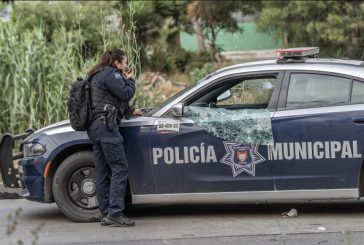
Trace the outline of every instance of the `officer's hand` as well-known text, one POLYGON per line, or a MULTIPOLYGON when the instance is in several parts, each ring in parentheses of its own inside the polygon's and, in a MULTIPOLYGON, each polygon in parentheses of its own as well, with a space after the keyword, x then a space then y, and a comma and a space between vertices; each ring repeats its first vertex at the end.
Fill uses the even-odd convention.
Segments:
POLYGON ((123 74, 125 78, 126 79, 133 78, 131 79, 135 80, 136 72, 134 67, 129 67, 125 69, 124 68, 123 74))
POLYGON ((135 109, 133 113, 134 116, 143 116, 143 111, 142 113, 141 109, 135 109))

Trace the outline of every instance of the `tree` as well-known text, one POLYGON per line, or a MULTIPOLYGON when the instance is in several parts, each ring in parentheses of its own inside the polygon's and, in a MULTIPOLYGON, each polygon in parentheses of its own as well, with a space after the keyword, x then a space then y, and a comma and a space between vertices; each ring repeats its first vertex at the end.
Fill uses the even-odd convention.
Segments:
POLYGON ((177 0, 169 1, 158 0, 154 1, 120 1, 122 5, 130 4, 130 8, 134 10, 134 16, 133 20, 128 19, 128 13, 124 12, 120 13, 122 20, 128 20, 122 24, 129 28, 132 24, 135 28, 135 33, 137 42, 140 47, 144 47, 141 50, 141 61, 143 65, 147 62, 147 56, 146 51, 151 50, 152 52, 160 50, 165 50, 169 49, 172 50, 180 47, 179 34, 181 30, 188 30, 189 23, 185 17, 186 15, 186 11, 187 1, 177 0))
MULTIPOLYGON (((165 28, 169 29, 169 33, 165 34, 168 36, 164 39, 171 45, 180 46, 179 41, 179 33, 181 29, 188 29, 188 25, 189 23, 185 17, 186 15, 186 11, 187 1, 179 0, 168 1, 160 0, 156 0, 154 1, 132 1, 128 2, 122 1, 122 5, 130 4, 132 9, 134 10, 134 22, 137 39, 140 45, 146 46, 158 40, 161 35, 164 27, 165 28)), ((124 21, 128 19, 127 12, 122 13, 124 21)), ((131 25, 130 21, 122 24, 129 26, 131 25)))
POLYGON ((183 30, 189 31, 190 27, 190 23, 186 17, 187 11, 187 7, 188 1, 178 0, 166 1, 162 0, 158 0, 154 2, 155 10, 155 14, 159 14, 163 20, 168 20, 164 22, 167 26, 170 31, 166 37, 167 43, 171 45, 179 48, 181 47, 180 40, 180 31, 183 30))
POLYGON ((225 31, 233 33, 239 31, 243 31, 238 25, 237 20, 233 18, 232 13, 240 12, 245 15, 248 14, 254 14, 260 6, 260 1, 197 1, 193 1, 188 6, 188 18, 193 24, 197 36, 200 49, 204 49, 204 40, 208 41, 210 52, 212 62, 217 62, 216 55, 219 51, 216 43, 216 39, 220 31, 224 29, 225 31))
POLYGON ((285 47, 306 46, 316 46, 320 47, 321 56, 340 57, 348 57, 358 59, 364 59, 364 1, 272 1, 270 2, 264 2, 261 13, 258 19, 257 24, 259 30, 273 32, 278 39, 284 37, 285 43, 285 47))
POLYGON ((197 40, 198 47, 199 51, 204 52, 206 51, 205 41, 203 35, 201 27, 201 21, 196 12, 196 7, 197 9, 198 2, 194 2, 188 5, 188 16, 192 24, 197 40))

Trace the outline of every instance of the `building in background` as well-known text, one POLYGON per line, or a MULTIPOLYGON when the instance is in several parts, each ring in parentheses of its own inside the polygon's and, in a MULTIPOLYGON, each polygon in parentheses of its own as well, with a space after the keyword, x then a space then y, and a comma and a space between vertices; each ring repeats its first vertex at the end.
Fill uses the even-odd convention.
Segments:
MULTIPOLYGON (((237 17, 239 27, 242 27, 243 32, 231 33, 221 31, 217 37, 217 44, 222 50, 221 54, 225 57, 232 60, 254 60, 274 58, 276 57, 275 50, 283 47, 284 45, 283 39, 277 42, 272 35, 268 33, 257 32, 254 16, 247 16, 243 17, 238 14, 233 17, 237 17)), ((197 39, 195 34, 189 34, 183 31, 180 36, 182 49, 183 48, 190 51, 198 51, 197 39)))

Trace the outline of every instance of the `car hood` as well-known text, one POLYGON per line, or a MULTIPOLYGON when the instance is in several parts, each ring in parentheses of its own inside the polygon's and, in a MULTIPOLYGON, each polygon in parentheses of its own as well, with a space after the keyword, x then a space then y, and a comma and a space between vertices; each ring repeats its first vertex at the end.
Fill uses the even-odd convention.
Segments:
MULTIPOLYGON (((36 131, 32 134, 27 137, 24 141, 30 140, 30 139, 38 136, 41 134, 56 135, 54 134, 65 133, 74 132, 73 128, 72 128, 69 120, 65 120, 47 126, 36 131)), ((152 117, 145 117, 141 116, 143 117, 138 117, 132 118, 128 120, 123 120, 123 122, 122 127, 139 126, 147 124, 150 124, 156 119, 152 117)))
POLYGON ((71 130, 74 130, 71 127, 70 122, 69 120, 65 120, 58 122, 47 126, 36 131, 32 134, 27 137, 24 141, 27 141, 29 139, 37 136, 48 131, 64 128, 71 128, 71 130))

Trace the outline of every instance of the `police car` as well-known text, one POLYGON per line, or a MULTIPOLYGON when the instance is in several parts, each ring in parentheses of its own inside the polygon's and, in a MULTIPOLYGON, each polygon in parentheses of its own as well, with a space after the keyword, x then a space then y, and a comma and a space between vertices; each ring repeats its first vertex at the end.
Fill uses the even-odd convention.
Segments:
MULTIPOLYGON (((123 136, 129 164, 129 173, 127 201, 133 204, 162 203, 196 203, 206 202, 253 201, 335 199, 358 199, 364 196, 364 170, 363 165, 364 143, 364 61, 318 58, 318 48, 296 48, 277 51, 278 59, 240 64, 221 69, 205 77, 190 87, 173 96, 161 105, 149 111, 143 116, 123 121, 120 130, 123 136), (199 111, 200 118, 186 116, 192 107, 192 112, 199 111), (254 120, 266 112, 266 120, 254 120), (245 118, 245 114, 251 121, 238 124, 245 118), (211 116, 213 111, 219 111, 219 116, 211 116), (242 139, 239 132, 248 136, 242 139)), ((86 132, 73 131, 68 121, 63 121, 38 130, 18 135, 6 134, 2 139, 0 147, 0 163, 3 182, 7 187, 23 187, 20 195, 26 199, 47 203, 56 202, 61 211, 72 220, 80 222, 99 220, 98 205, 95 196, 95 175, 91 144, 86 132), (20 153, 12 155, 15 139, 22 139, 20 153), (13 159, 20 159, 18 171, 13 165, 13 159)))

